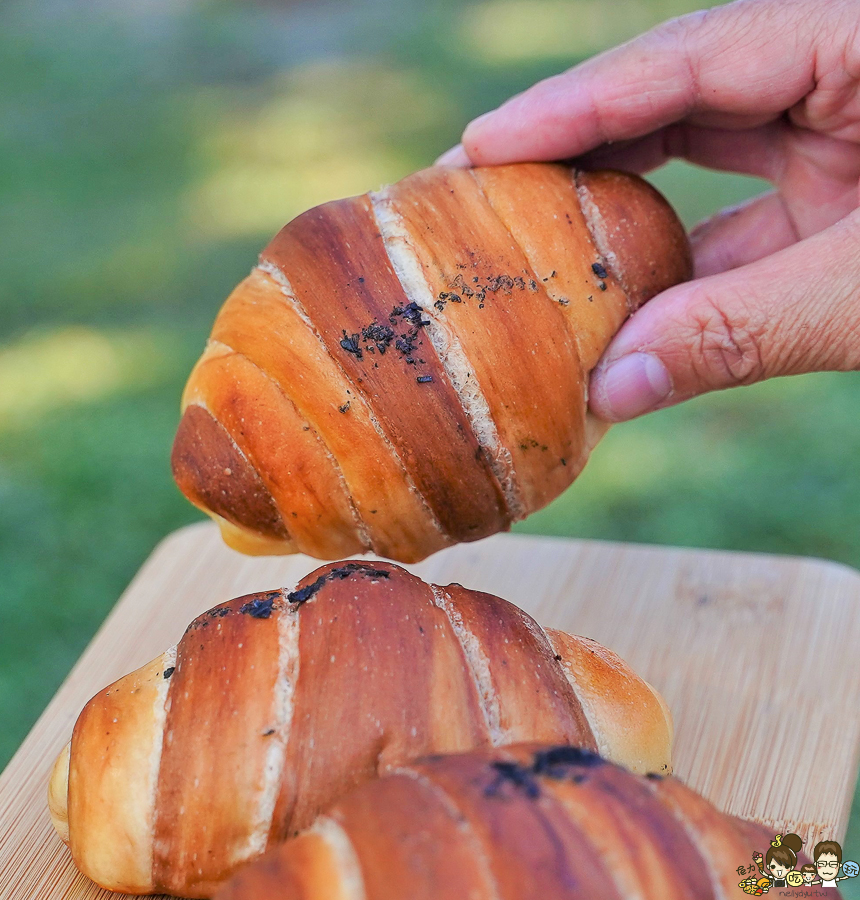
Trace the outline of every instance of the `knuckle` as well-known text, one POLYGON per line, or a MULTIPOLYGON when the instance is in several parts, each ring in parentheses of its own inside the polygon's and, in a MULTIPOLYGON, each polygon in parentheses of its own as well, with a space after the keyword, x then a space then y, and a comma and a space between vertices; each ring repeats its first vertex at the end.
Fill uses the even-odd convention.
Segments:
POLYGON ((692 304, 692 325, 694 332, 695 359, 700 370, 697 375, 711 387, 726 387, 753 383, 765 377, 765 364, 763 347, 767 326, 766 319, 739 296, 714 298, 701 291, 692 304))

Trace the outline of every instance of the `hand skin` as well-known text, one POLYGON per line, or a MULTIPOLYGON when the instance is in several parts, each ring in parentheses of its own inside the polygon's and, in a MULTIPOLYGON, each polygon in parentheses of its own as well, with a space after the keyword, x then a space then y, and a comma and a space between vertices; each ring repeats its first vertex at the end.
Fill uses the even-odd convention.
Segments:
POLYGON ((734 3, 681 17, 532 87, 467 125, 461 143, 436 161, 448 165, 491 165, 518 161, 570 159, 585 167, 608 166, 644 173, 676 157, 710 168, 759 176, 772 182, 774 190, 702 222, 692 233, 696 279, 657 295, 623 326, 591 376, 590 405, 594 414, 609 421, 621 421, 707 392, 787 374, 860 368, 860 23, 859 0, 740 0, 734 3))

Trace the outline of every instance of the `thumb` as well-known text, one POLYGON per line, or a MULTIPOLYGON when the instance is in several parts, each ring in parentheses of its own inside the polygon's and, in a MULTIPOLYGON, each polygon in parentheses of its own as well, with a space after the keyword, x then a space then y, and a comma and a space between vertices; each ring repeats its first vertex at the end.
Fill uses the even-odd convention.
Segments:
POLYGON ((623 421, 707 392, 752 383, 775 376, 827 370, 847 371, 860 368, 860 211, 855 211, 830 228, 749 265, 674 287, 651 300, 629 319, 607 349, 591 377, 589 402, 592 412, 607 421, 623 421))

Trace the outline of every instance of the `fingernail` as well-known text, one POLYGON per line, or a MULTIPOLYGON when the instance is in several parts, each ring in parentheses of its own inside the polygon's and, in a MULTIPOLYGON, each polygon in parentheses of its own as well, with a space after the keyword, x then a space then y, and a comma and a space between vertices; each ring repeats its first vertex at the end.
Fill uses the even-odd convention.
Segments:
POLYGON ((464 167, 471 167, 471 161, 463 148, 462 144, 457 144, 439 156, 433 165, 464 167))
POLYGON ((669 396, 672 390, 672 383, 669 373, 661 361, 651 354, 636 352, 622 357, 610 365, 599 375, 598 398, 601 411, 614 421, 622 421, 630 419, 652 410, 669 396))

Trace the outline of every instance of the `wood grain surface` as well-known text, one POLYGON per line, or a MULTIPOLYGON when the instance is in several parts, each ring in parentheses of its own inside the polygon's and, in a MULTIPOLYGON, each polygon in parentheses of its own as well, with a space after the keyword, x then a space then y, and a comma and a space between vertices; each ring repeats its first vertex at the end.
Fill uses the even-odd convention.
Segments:
MULTIPOLYGON (((823 837, 843 840, 857 770, 860 745, 860 665, 860 575, 849 568, 817 560, 506 535, 498 535, 478 543, 455 546, 409 568, 427 580, 442 584, 453 581, 505 597, 523 607, 545 625, 593 637, 617 652, 663 693, 674 714, 676 727, 675 773, 726 811, 760 821, 779 833, 795 829, 807 842, 823 837)), ((66 849, 50 826, 45 797, 48 774, 83 705, 96 691, 176 643, 191 618, 218 603, 247 592, 291 585, 319 564, 308 557, 248 558, 224 547, 213 524, 199 524, 174 533, 155 549, 0 778, 0 899, 5 900, 55 900, 111 897, 76 872, 66 849)))

